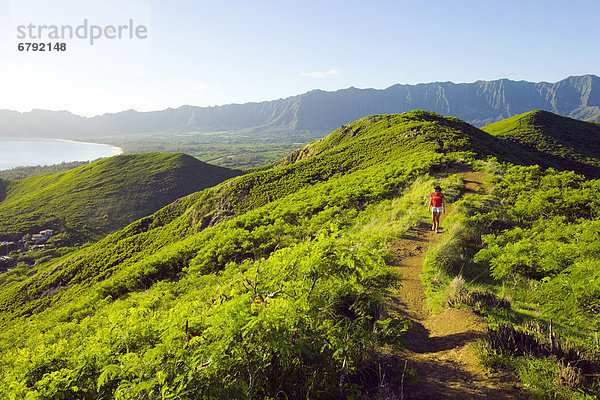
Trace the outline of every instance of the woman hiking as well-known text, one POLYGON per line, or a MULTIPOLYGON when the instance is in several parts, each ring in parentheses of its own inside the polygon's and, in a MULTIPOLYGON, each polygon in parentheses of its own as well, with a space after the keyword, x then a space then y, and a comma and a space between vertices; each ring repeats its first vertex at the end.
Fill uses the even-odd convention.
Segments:
POLYGON ((441 186, 434 186, 434 192, 430 193, 429 209, 432 213, 432 229, 439 233, 440 225, 440 215, 445 212, 444 205, 444 196, 441 192, 441 186))

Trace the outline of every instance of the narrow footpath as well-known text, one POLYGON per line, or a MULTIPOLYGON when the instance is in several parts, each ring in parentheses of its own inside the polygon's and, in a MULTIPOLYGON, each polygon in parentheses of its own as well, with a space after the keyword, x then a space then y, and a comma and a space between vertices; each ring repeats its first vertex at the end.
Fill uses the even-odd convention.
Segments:
MULTIPOLYGON (((437 315, 430 313, 426 303, 425 288, 420 279, 422 268, 427 250, 441 241, 443 236, 443 230, 438 234, 430 230, 430 225, 415 228, 404 238, 391 245, 397 255, 392 265, 398 269, 402 276, 401 286, 396 293, 389 298, 389 307, 392 315, 403 315, 411 320, 412 326, 406 335, 407 348, 399 354, 401 359, 407 361, 407 366, 415 371, 415 383, 406 379, 393 398, 404 399, 436 400, 445 399, 528 399, 515 377, 508 373, 489 373, 484 370, 473 353, 472 343, 482 336, 485 329, 485 322, 468 308, 448 309, 437 315)), ((462 196, 473 194, 481 185, 485 174, 478 172, 464 172, 459 175, 465 180, 466 190, 462 196)), ((451 211, 450 204, 445 215, 451 211)))

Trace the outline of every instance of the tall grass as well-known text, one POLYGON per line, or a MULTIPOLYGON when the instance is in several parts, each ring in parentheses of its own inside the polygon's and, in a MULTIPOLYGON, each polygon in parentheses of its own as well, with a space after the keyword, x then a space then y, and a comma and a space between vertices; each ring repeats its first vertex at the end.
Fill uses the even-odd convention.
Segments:
POLYGON ((424 200, 428 195, 436 179, 428 175, 424 175, 418 177, 400 194, 392 198, 373 205, 367 208, 357 219, 351 231, 357 234, 372 244, 377 244, 384 246, 391 241, 399 238, 406 233, 412 227, 422 222, 426 215, 427 206, 424 200))

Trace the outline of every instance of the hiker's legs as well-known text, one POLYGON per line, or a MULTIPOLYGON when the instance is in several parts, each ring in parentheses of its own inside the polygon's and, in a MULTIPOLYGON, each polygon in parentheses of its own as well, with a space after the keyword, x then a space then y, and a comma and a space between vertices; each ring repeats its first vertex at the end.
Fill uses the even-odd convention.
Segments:
POLYGON ((440 218, 441 212, 437 212, 435 211, 433 212, 432 213, 433 223, 435 230, 438 230, 440 227, 440 218))
POLYGON ((433 211, 432 212, 432 230, 435 230, 436 228, 436 216, 437 212, 433 211))

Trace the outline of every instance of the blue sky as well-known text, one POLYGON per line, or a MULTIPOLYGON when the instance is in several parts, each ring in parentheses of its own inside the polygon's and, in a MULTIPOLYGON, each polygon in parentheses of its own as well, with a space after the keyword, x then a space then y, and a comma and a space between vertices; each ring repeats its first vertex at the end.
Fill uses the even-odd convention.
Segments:
POLYGON ((599 74, 600 1, 482 1, 307 1, 61 0, 0 0, 0 105, 0 109, 28 111, 34 108, 69 111, 88 116, 130 109, 145 111, 176 107, 187 104, 205 106, 277 99, 302 93, 314 89, 335 90, 351 86, 384 88, 396 83, 412 84, 437 81, 467 82, 505 78, 519 80, 555 82, 572 75, 599 74), (84 20, 101 27, 124 24, 130 20, 149 29, 146 39, 98 40, 93 46, 83 39, 51 40, 68 43, 66 52, 18 52, 17 25, 81 25, 84 20))

